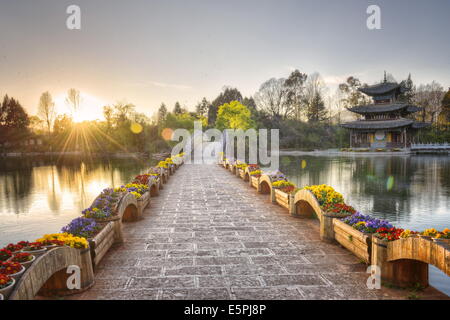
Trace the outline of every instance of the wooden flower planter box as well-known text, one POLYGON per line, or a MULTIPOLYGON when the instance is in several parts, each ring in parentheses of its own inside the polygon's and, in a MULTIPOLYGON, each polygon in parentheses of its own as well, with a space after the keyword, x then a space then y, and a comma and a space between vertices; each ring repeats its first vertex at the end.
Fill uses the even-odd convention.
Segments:
POLYGON ((372 236, 371 234, 366 234, 357 230, 343 222, 337 219, 333 219, 333 225, 335 236, 335 240, 344 247, 366 263, 370 264, 371 260, 372 236))
POLYGON ((137 200, 138 210, 138 218, 141 218, 146 207, 149 205, 150 201, 150 193, 151 192, 147 191, 137 200))
POLYGON ((101 231, 94 237, 88 239, 89 243, 92 263, 94 267, 98 265, 101 260, 115 241, 115 226, 113 221, 105 223, 101 231))
POLYGON ((114 243, 122 243, 124 239, 122 227, 122 223, 121 218, 120 216, 115 214, 110 217, 106 219, 95 219, 98 224, 105 224, 112 223, 113 230, 112 235, 113 233, 114 243))
POLYGON ((238 173, 240 178, 244 180, 245 178, 245 172, 244 170, 239 168, 238 173))
MULTIPOLYGON (((166 184, 168 182, 169 176, 169 170, 165 168, 160 168, 160 177, 162 184, 166 184)), ((161 189, 163 189, 162 187, 161 189)))
POLYGON ((291 194, 286 193, 279 189, 274 188, 275 196, 275 201, 281 206, 289 210, 290 208, 290 203, 292 202, 291 197, 292 199, 291 194))
POLYGON ((259 177, 251 176, 250 179, 250 183, 251 187, 256 188, 254 189, 258 189, 259 183, 259 177))

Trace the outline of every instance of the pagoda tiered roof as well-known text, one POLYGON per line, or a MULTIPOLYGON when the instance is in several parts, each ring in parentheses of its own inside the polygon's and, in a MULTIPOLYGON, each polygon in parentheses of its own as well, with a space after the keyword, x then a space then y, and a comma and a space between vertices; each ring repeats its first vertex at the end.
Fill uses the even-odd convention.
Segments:
POLYGON ((400 89, 401 85, 395 82, 383 82, 374 85, 362 87, 358 89, 360 91, 370 96, 381 95, 389 93, 395 90, 400 89))
POLYGON ((387 103, 385 104, 374 104, 357 106, 348 108, 349 111, 360 114, 381 113, 398 111, 402 110, 408 113, 413 113, 422 110, 422 108, 411 105, 407 103, 387 103))
POLYGON ((412 124, 412 128, 417 129, 419 129, 431 126, 431 123, 421 122, 415 122, 412 124))
POLYGON ((403 118, 397 118, 399 119, 387 120, 359 120, 346 123, 341 125, 342 127, 352 129, 384 129, 399 128, 409 126, 413 124, 414 120, 403 118))

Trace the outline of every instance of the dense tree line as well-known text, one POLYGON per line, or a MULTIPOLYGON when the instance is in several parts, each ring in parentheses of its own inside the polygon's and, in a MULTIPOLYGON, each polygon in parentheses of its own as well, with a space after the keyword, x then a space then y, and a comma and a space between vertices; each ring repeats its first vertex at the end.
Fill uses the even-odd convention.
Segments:
MULTIPOLYGON (((308 74, 295 70, 285 78, 272 78, 264 82, 253 96, 245 97, 237 88, 225 87, 212 102, 204 97, 190 109, 177 102, 170 108, 163 102, 152 118, 137 112, 133 104, 120 102, 110 106, 103 106, 103 121, 94 121, 74 122, 73 117, 80 105, 80 92, 75 89, 68 90, 66 102, 70 107, 70 114, 56 114, 54 100, 49 92, 43 92, 38 103, 38 114, 30 117, 17 100, 6 95, 0 105, 0 152, 20 150, 47 151, 122 152, 145 152, 150 153, 169 150, 174 143, 168 140, 167 130, 181 128, 193 130, 195 121, 201 121, 204 128, 217 128, 221 130, 227 128, 263 128, 280 130, 280 144, 282 148, 306 149, 347 147, 349 140, 348 131, 340 127, 341 123, 357 116, 347 111, 349 107, 371 103, 370 99, 357 89, 365 85, 357 77, 348 77, 345 82, 341 83, 334 95, 330 95, 323 79, 318 73, 308 74), (29 140, 35 140, 34 144, 30 145, 29 140)), ((442 86, 435 82, 415 86, 410 76, 400 83, 407 89, 400 98, 406 102, 420 106, 423 110, 413 115, 418 120, 434 124, 428 129, 422 130, 418 139, 424 142, 450 142, 450 90, 445 93, 442 86)), ((387 81, 395 81, 391 75, 386 75, 387 81)))

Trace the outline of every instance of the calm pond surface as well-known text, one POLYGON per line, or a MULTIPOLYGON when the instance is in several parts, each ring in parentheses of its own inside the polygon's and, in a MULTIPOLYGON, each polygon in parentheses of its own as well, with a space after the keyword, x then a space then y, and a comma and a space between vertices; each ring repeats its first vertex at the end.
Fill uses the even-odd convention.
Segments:
MULTIPOLYGON (((341 156, 283 156, 280 160, 280 170, 287 175, 289 179, 299 187, 317 184, 328 184, 343 194, 346 202, 362 213, 371 215, 388 220, 398 227, 419 230, 430 228, 443 229, 450 226, 450 157, 435 155, 405 156, 385 156, 381 155, 365 156, 341 156)), ((450 278, 438 269, 430 266, 430 282, 433 286, 450 295, 450 278)))
POLYGON ((33 240, 44 234, 57 232, 72 219, 81 215, 81 211, 90 205, 97 195, 106 187, 119 186, 130 181, 136 175, 144 171, 151 165, 149 160, 145 162, 132 159, 95 160, 65 159, 61 161, 46 159, 35 160, 31 158, 0 159, 0 247, 12 242, 23 240, 33 240))
MULTIPOLYGON (((442 229, 450 226, 450 156, 365 156, 351 157, 299 156, 299 157, 281 157, 281 169, 294 182, 299 186, 314 184, 329 184, 344 195, 347 202, 363 213, 387 219, 399 227, 415 229, 422 229, 432 227, 442 229)), ((82 210, 89 206, 103 188, 120 185, 130 181, 134 176, 144 171, 151 165, 150 160, 140 161, 131 159, 95 160, 66 159, 62 161, 47 159, 19 158, 15 159, 0 159, 0 246, 25 239, 33 240, 46 233, 57 232, 72 219, 79 216, 82 210)), ((450 280, 446 275, 432 267, 430 271, 431 284, 450 295, 450 280)))

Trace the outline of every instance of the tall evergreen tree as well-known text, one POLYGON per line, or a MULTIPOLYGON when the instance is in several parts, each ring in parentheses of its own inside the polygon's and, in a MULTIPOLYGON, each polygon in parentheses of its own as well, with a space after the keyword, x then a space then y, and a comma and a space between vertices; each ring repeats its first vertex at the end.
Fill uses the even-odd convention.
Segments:
POLYGON ((159 124, 165 121, 167 114, 167 109, 164 103, 162 103, 158 111, 158 115, 157 120, 158 124, 159 124))
POLYGON ((175 104, 173 111, 173 113, 177 115, 178 114, 182 114, 183 112, 183 111, 179 102, 177 101, 175 104))
POLYGON ((27 128, 30 122, 28 115, 19 102, 13 98, 9 98, 6 94, 0 106, 0 145, 1 145, 7 142, 14 144, 15 142, 20 140, 24 138, 28 133, 27 128))
POLYGON ((326 119, 327 117, 327 111, 321 95, 318 91, 316 93, 313 98, 309 103, 307 107, 307 116, 308 122, 314 122, 314 123, 322 121, 326 119))
POLYGON ((210 105, 210 102, 204 97, 201 102, 199 102, 196 106, 196 112, 198 116, 207 116, 210 105))
POLYGON ((414 95, 414 86, 413 82, 411 78, 411 74, 409 74, 407 79, 401 82, 402 90, 401 95, 400 93, 399 100, 400 100, 407 103, 413 103, 414 95))

